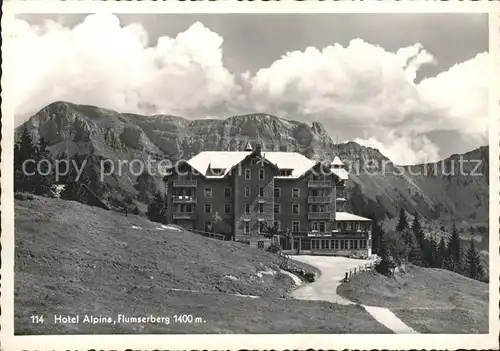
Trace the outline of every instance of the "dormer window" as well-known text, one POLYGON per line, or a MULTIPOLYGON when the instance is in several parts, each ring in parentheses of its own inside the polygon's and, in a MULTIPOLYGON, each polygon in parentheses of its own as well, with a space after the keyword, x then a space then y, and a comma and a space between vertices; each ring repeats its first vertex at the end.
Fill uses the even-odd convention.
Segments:
POLYGON ((279 176, 291 176, 292 174, 292 170, 288 169, 283 169, 279 171, 279 176))

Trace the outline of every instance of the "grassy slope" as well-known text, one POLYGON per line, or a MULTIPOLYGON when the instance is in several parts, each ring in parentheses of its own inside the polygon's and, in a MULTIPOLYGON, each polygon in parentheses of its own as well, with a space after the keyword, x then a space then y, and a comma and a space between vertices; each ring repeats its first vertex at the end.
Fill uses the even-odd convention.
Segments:
POLYGON ((389 278, 374 272, 363 273, 355 277, 349 282, 339 286, 338 293, 347 298, 366 305, 388 307, 408 325, 421 332, 444 333, 484 333, 488 331, 488 285, 445 270, 409 266, 407 274, 399 274, 394 278, 389 278))
POLYGON ((360 308, 351 306, 339 306, 324 302, 297 301, 285 299, 292 288, 292 281, 288 276, 281 274, 258 276, 258 272, 278 268, 279 260, 275 255, 234 242, 222 242, 193 234, 155 229, 159 226, 141 217, 123 215, 67 201, 37 197, 33 200, 16 200, 15 329, 17 334, 78 333, 161 333, 279 332, 283 333, 316 332, 344 333, 349 332, 389 332, 360 308), (199 324, 141 325, 127 324, 121 325, 53 324, 52 317, 55 313, 67 314, 115 316, 119 314, 145 316, 152 314, 158 316, 178 314, 191 314, 195 317, 201 317, 207 322, 199 324), (46 323, 37 325, 30 322, 30 315, 45 314, 46 323), (259 299, 227 295, 236 293, 263 296, 259 299), (203 292, 178 292, 171 289, 189 289, 203 292), (132 225, 141 226, 140 230, 131 228, 132 225), (228 279, 230 274, 239 280, 228 279))

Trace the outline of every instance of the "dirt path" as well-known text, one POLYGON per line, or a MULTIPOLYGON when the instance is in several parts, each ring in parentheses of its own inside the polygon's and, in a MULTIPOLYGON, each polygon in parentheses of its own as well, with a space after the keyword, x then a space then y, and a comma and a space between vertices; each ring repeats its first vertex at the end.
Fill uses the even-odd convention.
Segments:
MULTIPOLYGON (((298 255, 300 256, 293 256, 293 259, 316 267, 322 272, 320 277, 315 283, 304 285, 294 291, 293 295, 296 299, 311 300, 321 300, 346 305, 355 303, 337 294, 337 288, 340 284, 347 271, 370 262, 366 260, 360 260, 343 257, 298 255)), ((405 324, 387 308, 361 305, 373 318, 391 330, 395 333, 418 333, 405 324)))

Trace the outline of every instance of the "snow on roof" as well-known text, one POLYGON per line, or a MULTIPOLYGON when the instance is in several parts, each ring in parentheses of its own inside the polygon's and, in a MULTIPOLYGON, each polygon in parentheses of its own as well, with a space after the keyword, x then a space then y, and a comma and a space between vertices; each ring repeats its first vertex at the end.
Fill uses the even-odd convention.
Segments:
POLYGON ((372 221, 371 219, 363 217, 346 212, 336 212, 335 219, 337 221, 372 221))
MULTIPOLYGON (((228 174, 232 167, 236 166, 246 157, 252 153, 252 151, 203 151, 186 162, 198 172, 210 178, 222 178, 228 174), (225 171, 215 175, 206 173, 209 165, 213 169, 222 169, 225 171)), ((280 176, 277 178, 288 179, 298 178, 316 165, 316 162, 297 152, 273 152, 262 152, 263 157, 272 164, 276 165, 281 170, 287 169, 292 171, 291 176, 280 176)), ((330 169, 335 174, 341 179, 348 180, 348 172, 342 168, 330 169)))
POLYGON ((338 156, 335 156, 331 164, 331 165, 344 166, 344 165, 338 156))
POLYGON ((340 179, 344 180, 348 180, 349 178, 348 171, 342 168, 336 169, 332 168, 331 171, 332 173, 337 175, 340 179))
POLYGON ((289 169, 293 171, 290 177, 283 176, 280 178, 296 178, 301 176, 316 164, 316 162, 308 158, 303 155, 296 152, 262 152, 263 157, 272 163, 276 165, 280 169, 289 169))
POLYGON ((246 157, 251 154, 251 151, 203 151, 198 154, 189 160, 188 164, 201 174, 205 175, 209 164, 213 168, 225 169, 224 173, 220 175, 214 176, 210 176, 210 178, 220 178, 226 175, 230 171, 232 167, 238 164, 246 157))

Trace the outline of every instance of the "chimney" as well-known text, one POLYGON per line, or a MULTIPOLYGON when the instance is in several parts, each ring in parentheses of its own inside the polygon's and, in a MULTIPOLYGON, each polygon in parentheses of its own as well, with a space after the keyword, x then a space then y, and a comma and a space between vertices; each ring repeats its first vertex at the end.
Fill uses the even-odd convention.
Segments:
POLYGON ((262 150, 262 145, 261 143, 257 143, 255 147, 255 152, 256 150, 257 154, 260 154, 262 150))

